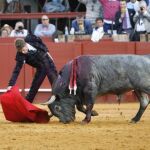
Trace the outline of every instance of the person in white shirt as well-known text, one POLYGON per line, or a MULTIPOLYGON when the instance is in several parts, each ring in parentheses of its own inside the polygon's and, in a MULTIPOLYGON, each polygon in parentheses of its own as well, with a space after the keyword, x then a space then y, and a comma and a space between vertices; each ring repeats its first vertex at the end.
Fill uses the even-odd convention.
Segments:
POLYGON ((34 34, 39 37, 51 37, 56 33, 56 29, 55 25, 54 25, 50 23, 49 24, 49 20, 48 16, 44 15, 43 15, 41 19, 42 23, 37 25, 35 29, 34 34))
POLYGON ((21 22, 17 22, 15 26, 15 29, 11 31, 10 37, 26 37, 28 33, 28 30, 24 29, 24 24, 21 22))
POLYGON ((140 7, 139 9, 139 1, 135 0, 129 0, 131 1, 127 2, 127 8, 135 11, 135 12, 139 11, 140 7))
POLYGON ((97 18, 96 20, 96 24, 95 22, 96 26, 93 30, 91 37, 91 40, 94 42, 99 42, 100 40, 100 38, 101 40, 104 34, 104 30, 103 27, 104 23, 103 18, 97 18))

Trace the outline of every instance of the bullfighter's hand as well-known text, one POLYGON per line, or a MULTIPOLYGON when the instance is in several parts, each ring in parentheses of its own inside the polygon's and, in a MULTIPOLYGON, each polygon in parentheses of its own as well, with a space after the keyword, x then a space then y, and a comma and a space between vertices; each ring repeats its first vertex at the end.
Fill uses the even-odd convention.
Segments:
POLYGON ((11 90, 12 86, 8 86, 6 90, 9 91, 11 90))

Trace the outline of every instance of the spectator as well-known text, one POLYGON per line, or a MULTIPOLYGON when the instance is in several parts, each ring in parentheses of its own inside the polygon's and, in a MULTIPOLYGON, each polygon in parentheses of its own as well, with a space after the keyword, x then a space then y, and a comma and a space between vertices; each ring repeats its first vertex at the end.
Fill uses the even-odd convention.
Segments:
POLYGON ((133 10, 134 12, 139 11, 139 1, 135 0, 129 0, 131 1, 127 2, 127 7, 129 10, 133 10))
POLYGON ((61 12, 68 11, 70 9, 69 2, 65 0, 52 0, 49 2, 46 0, 46 1, 43 8, 43 12, 61 12))
POLYGON ((8 32, 9 37, 13 29, 10 25, 6 24, 4 24, 4 26, 0 29, 3 30, 7 30, 8 32))
POLYGON ((130 33, 132 29, 131 20, 133 18, 133 14, 131 13, 130 15, 130 10, 129 12, 126 5, 126 1, 120 1, 120 10, 116 13, 115 22, 116 29, 118 34, 125 33, 130 33))
POLYGON ((104 34, 103 25, 104 25, 103 18, 97 18, 96 21, 96 25, 94 29, 93 30, 92 34, 91 39, 93 42, 98 42, 101 38, 102 40, 102 38, 104 34))
POLYGON ((38 24, 35 29, 34 34, 39 37, 51 37, 55 34, 56 30, 56 27, 52 24, 49 23, 49 19, 48 16, 44 15, 43 15, 41 19, 42 20, 42 24, 38 24))
POLYGON ((6 2, 6 6, 4 12, 5 13, 19 13, 24 12, 24 9, 23 2, 22 2, 19 0, 6 0, 7 4, 6 2))
POLYGON ((150 14, 150 1, 147 9, 150 14))
POLYGON ((0 0, 0 13, 4 13, 4 12, 6 5, 6 0, 0 0))
POLYGON ((1 37, 9 37, 9 34, 7 30, 6 29, 2 29, 1 32, 1 37))
POLYGON ((140 0, 139 5, 140 10, 135 14, 133 19, 135 23, 135 28, 134 32, 135 31, 133 35, 134 36, 130 38, 134 41, 140 41, 140 34, 149 33, 150 33, 150 14, 147 10, 147 5, 145 1, 141 1, 140 0))
POLYGON ((14 31, 13 29, 10 35, 10 37, 23 37, 27 36, 28 32, 28 30, 24 29, 24 24, 21 22, 17 22, 15 26, 15 27, 14 31))
POLYGON ((113 31, 111 30, 115 29, 115 21, 114 23, 115 19, 115 15, 118 10, 119 12, 119 7, 120 5, 119 0, 99 0, 101 3, 103 8, 104 16, 104 32, 108 32, 108 30, 109 30, 113 31))
POLYGON ((150 7, 150 0, 145 0, 145 1, 148 7, 149 5, 150 7))
POLYGON ((85 4, 86 8, 86 19, 90 20, 92 24, 94 24, 96 19, 96 18, 100 17, 103 18, 103 12, 102 5, 99 0, 77 0, 80 2, 84 4, 85 4))
POLYGON ((127 2, 127 8, 129 12, 130 16, 130 19, 131 23, 133 29, 135 24, 135 22, 134 24, 133 17, 138 10, 139 12, 139 1, 137 0, 129 0, 131 1, 127 2))
POLYGON ((72 21, 72 25, 71 28, 74 28, 75 32, 75 34, 92 34, 92 25, 90 21, 86 19, 85 20, 83 16, 77 16, 75 20, 72 21))

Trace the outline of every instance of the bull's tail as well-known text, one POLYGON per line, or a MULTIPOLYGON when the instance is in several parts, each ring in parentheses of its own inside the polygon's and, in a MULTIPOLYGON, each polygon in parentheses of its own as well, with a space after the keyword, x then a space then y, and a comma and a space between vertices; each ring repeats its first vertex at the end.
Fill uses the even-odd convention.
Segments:
POLYGON ((123 95, 122 94, 118 94, 117 97, 118 97, 117 100, 119 105, 120 105, 123 95))

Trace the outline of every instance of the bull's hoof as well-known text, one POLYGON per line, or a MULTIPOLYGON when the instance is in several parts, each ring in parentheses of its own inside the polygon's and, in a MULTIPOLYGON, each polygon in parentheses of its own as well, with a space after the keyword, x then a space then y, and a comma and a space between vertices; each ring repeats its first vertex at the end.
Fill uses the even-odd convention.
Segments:
POLYGON ((140 120, 138 120, 134 118, 132 119, 131 119, 130 123, 136 123, 140 120))
POLYGON ((129 123, 136 123, 136 121, 132 120, 131 119, 129 123))
POLYGON ((69 124, 75 121, 73 120, 60 120, 58 121, 64 124, 69 124))
POLYGON ((98 116, 99 114, 98 115, 97 111, 93 110, 91 113, 92 116, 98 116))
POLYGON ((61 121, 59 120, 60 123, 66 124, 70 124, 72 122, 70 121, 61 121))
POLYGON ((91 120, 85 119, 83 120, 82 120, 81 124, 84 125, 88 124, 90 121, 91 120))

